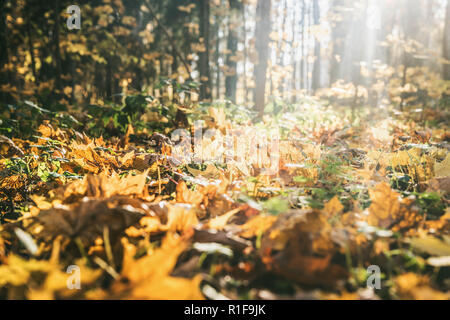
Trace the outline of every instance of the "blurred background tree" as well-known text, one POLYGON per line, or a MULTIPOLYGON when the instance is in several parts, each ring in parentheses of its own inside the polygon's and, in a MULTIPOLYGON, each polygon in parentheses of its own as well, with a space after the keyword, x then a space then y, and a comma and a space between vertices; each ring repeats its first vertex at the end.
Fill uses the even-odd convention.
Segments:
POLYGON ((181 103, 186 99, 208 101, 225 99, 261 111, 272 96, 295 102, 307 95, 326 97, 332 102, 351 105, 366 104, 377 106, 390 104, 400 108, 423 103, 435 105, 449 92, 450 68, 450 1, 442 0, 209 0, 128 0, 98 0, 77 2, 81 9, 81 30, 69 30, 66 25, 68 7, 74 1, 0 0, 0 103, 10 103, 22 97, 35 99, 56 110, 62 106, 75 106, 79 104, 101 104, 120 101, 123 94, 136 91, 145 92, 155 97, 172 96, 175 84, 190 84, 179 90, 181 103))

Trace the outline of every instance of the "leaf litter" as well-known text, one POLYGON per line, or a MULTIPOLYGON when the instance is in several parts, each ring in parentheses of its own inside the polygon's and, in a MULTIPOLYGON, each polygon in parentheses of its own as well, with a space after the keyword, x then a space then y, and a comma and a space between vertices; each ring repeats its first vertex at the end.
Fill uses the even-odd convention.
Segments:
MULTIPOLYGON (((417 125, 396 120, 360 119, 360 125, 344 126, 345 118, 328 127, 303 125, 293 115, 281 125, 289 132, 280 144, 279 171, 266 175, 261 173, 262 163, 254 165, 232 162, 225 165, 213 162, 192 166, 177 159, 171 153, 173 145, 163 133, 140 132, 130 124, 125 137, 94 137, 44 121, 36 127, 36 138, 29 140, 1 136, 0 187, 2 222, 0 229, 0 297, 14 299, 176 299, 246 298, 255 299, 298 298, 329 299, 449 299, 449 274, 450 263, 449 160, 448 149, 439 146, 449 137, 424 127, 425 134, 417 133, 417 125), (370 291, 367 287, 367 267, 377 265, 381 270, 382 289, 370 291), (81 290, 68 290, 66 269, 71 265, 79 266, 81 275, 81 290), (408 143, 397 137, 417 136, 417 144, 408 143)), ((221 109, 209 108, 208 113, 215 121, 208 120, 211 127, 224 131, 234 126, 221 109)), ((270 128, 272 119, 266 119, 264 125, 270 128)), ((212 145, 206 144, 207 152, 212 145)))

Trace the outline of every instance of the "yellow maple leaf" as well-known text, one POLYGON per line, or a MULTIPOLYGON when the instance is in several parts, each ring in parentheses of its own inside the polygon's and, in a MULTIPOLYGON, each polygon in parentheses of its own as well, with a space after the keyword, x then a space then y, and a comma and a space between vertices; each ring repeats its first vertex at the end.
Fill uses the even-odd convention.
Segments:
POLYGON ((391 189, 388 183, 382 182, 373 189, 369 189, 369 194, 372 202, 369 208, 369 223, 376 225, 379 225, 380 220, 385 220, 394 216, 400 209, 399 194, 391 189))
POLYGON ((169 208, 167 220, 167 224, 161 228, 164 230, 175 232, 176 231, 182 231, 182 232, 190 230, 193 227, 198 224, 198 219, 196 214, 194 210, 187 210, 181 206, 169 206, 169 208))
POLYGON ((322 211, 329 216, 334 216, 343 212, 344 207, 339 200, 340 199, 336 196, 326 203, 323 210, 322 211))
MULTIPOLYGON (((163 240, 161 247, 144 257, 137 260, 134 259, 136 248, 124 239, 124 254, 122 275, 130 281, 124 291, 129 292, 126 298, 137 299, 155 299, 186 300, 199 300, 204 299, 199 286, 201 281, 201 277, 197 276, 191 279, 177 278, 170 275, 178 259, 178 257, 186 248, 188 243, 185 238, 179 237, 169 232, 163 240)), ((116 291, 125 289, 120 285, 116 285, 116 291)))

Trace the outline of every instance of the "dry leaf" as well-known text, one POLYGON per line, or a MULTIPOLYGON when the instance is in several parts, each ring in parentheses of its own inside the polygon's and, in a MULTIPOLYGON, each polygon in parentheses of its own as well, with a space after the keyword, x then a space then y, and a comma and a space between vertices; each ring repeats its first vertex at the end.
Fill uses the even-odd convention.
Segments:
POLYGON ((199 287, 201 279, 199 275, 191 279, 178 278, 170 276, 180 254, 187 247, 187 239, 179 237, 173 234, 169 233, 164 239, 160 248, 156 249, 148 255, 136 260, 134 258, 136 251, 136 247, 124 241, 124 259, 123 263, 122 276, 129 280, 129 283, 124 286, 118 285, 112 290, 119 295, 123 292, 125 294, 124 298, 135 299, 146 299, 197 300, 204 299, 199 287))
POLYGON ((441 162, 436 162, 434 168, 435 173, 435 177, 441 178, 450 176, 450 153, 447 153, 446 158, 441 162))
POLYGON ((326 215, 330 217, 335 216, 343 212, 344 207, 339 200, 339 199, 336 195, 335 197, 325 204, 324 209, 322 210, 326 215))
POLYGON ((240 226, 241 230, 242 230, 239 235, 243 237, 249 239, 261 235, 269 229, 277 219, 277 217, 272 215, 258 215, 248 220, 244 225, 240 226))

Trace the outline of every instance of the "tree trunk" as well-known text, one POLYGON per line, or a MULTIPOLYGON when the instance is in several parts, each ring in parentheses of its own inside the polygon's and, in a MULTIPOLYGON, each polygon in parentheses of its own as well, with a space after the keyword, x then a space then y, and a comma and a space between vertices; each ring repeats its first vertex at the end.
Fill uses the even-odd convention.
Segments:
POLYGON ((31 8, 27 7, 26 8, 26 32, 28 43, 28 48, 31 59, 31 67, 35 83, 38 83, 36 67, 36 63, 34 53, 33 38, 32 40, 31 25, 32 18, 30 12, 31 8))
POLYGON ((271 12, 271 0, 258 0, 257 9, 257 17, 255 35, 256 45, 256 49, 258 56, 258 61, 255 67, 254 74, 255 82, 254 99, 255 107, 261 118, 264 112, 265 102, 266 82, 269 51, 269 36, 271 29, 270 10, 271 12))
MULTIPOLYGON (((7 64, 8 60, 8 45, 7 38, 8 30, 7 32, 6 14, 5 9, 6 5, 6 1, 4 0, 0 0, 0 43, 2 44, 0 47, 0 69, 1 71, 6 64, 7 64)), ((7 80, 5 79, 0 79, 0 83, 4 83, 3 82, 2 80, 7 80)), ((7 71, 2 71, 5 72, 7 71)))
MULTIPOLYGON (((279 67, 284 68, 284 64, 285 52, 284 48, 285 46, 286 20, 287 22, 287 0, 285 0, 282 5, 283 5, 281 12, 283 19, 282 18, 281 32, 281 36, 278 42, 277 59, 277 63, 279 67)), ((278 88, 277 88, 281 98, 284 98, 284 79, 282 78, 283 79, 279 79, 278 88)))
POLYGON ((244 76, 243 74, 244 88, 244 97, 243 102, 245 106, 247 104, 248 94, 249 90, 248 90, 247 69, 248 54, 247 45, 247 33, 246 12, 246 8, 244 3, 243 6, 242 11, 243 25, 243 40, 244 50, 243 55, 244 53, 243 62, 243 70, 244 76))
POLYGON ((226 60, 227 70, 228 73, 226 77, 226 97, 230 100, 235 103, 236 101, 236 93, 238 76, 237 75, 237 62, 235 58, 236 56, 238 44, 238 34, 237 30, 236 25, 237 18, 239 13, 242 9, 242 3, 237 0, 229 0, 230 9, 231 11, 229 19, 228 27, 227 50, 227 56, 226 60))
MULTIPOLYGON (((8 46, 7 35, 6 12, 5 14, 6 0, 0 0, 0 43, 3 45, 0 45, 0 72, 2 76, 0 78, 0 85, 6 83, 11 82, 10 73, 3 69, 8 62, 8 46)), ((7 95, 8 94, 0 90, 0 101, 5 103, 7 95)))
POLYGON ((221 98, 220 94, 221 82, 221 70, 219 61, 220 59, 220 40, 221 42, 220 33, 221 35, 220 28, 220 20, 218 16, 216 14, 215 21, 214 29, 215 39, 215 48, 213 58, 213 62, 214 60, 216 74, 215 75, 215 89, 216 93, 215 95, 215 99, 219 99, 221 98))
MULTIPOLYGON (((350 32, 350 38, 352 44, 358 43, 358 45, 353 45, 348 53, 349 62, 351 66, 351 80, 355 86, 359 85, 363 85, 364 79, 361 74, 361 62, 364 61, 365 55, 366 50, 368 50, 368 37, 367 39, 368 30, 365 15, 366 10, 361 10, 361 13, 353 11, 352 16, 352 24, 350 32), (354 26, 359 26, 357 28, 354 26)), ((363 2, 366 9, 369 1, 365 0, 363 2)))
POLYGON ((173 46, 172 48, 172 59, 173 57, 171 68, 171 75, 178 74, 178 61, 176 51, 173 46))
POLYGON ((340 18, 335 18, 332 22, 332 44, 333 48, 331 60, 330 79, 330 86, 334 83, 339 79, 343 77, 343 73, 342 62, 344 58, 345 50, 345 39, 347 34, 348 22, 345 18, 348 18, 348 14, 344 14, 342 9, 346 4, 346 0, 333 0, 331 11, 333 15, 340 18))
POLYGON ((107 60, 106 73, 105 78, 105 87, 106 99, 108 99, 108 101, 112 101, 112 89, 113 91, 112 84, 112 73, 113 75, 112 68, 112 57, 108 57, 107 60))
MULTIPOLYGON (((305 65, 305 86, 306 92, 309 92, 311 87, 310 88, 311 81, 310 66, 310 62, 308 58, 309 56, 308 50, 309 52, 309 47, 308 43, 312 42, 310 41, 311 33, 307 32, 306 36, 306 40, 305 40, 307 44, 305 47, 306 52, 304 57, 305 65)), ((311 30, 312 23, 311 20, 311 4, 307 4, 306 19, 307 17, 306 24, 306 30, 311 30)))
POLYGON ((294 10, 293 14, 292 25, 292 31, 291 52, 291 61, 293 70, 292 75, 292 77, 291 82, 292 80, 291 89, 291 103, 294 103, 296 101, 297 79, 297 53, 298 51, 296 46, 297 24, 297 15, 298 11, 296 6, 294 4, 293 10, 294 10))
MULTIPOLYGON (((402 8, 403 10, 403 27, 405 35, 405 39, 407 43, 411 41, 416 41, 422 44, 423 42, 422 32, 423 27, 421 22, 424 20, 423 4, 421 0, 408 0, 402 8)), ((415 55, 417 53, 422 54, 422 52, 407 52, 406 57, 406 63, 408 68, 411 67, 422 66, 422 60, 416 58, 415 55)))
POLYGON ((446 14, 445 23, 444 38, 443 43, 444 49, 444 57, 447 61, 447 62, 444 66, 444 71, 443 76, 445 80, 450 80, 450 0, 447 0, 446 14))
POLYGON ((201 86, 200 91, 200 100, 211 100, 212 95, 211 90, 211 79, 209 62, 210 38, 210 7, 209 0, 200 0, 199 2, 200 8, 199 12, 200 28, 200 36, 203 40, 204 48, 205 50, 199 54, 199 69, 201 86))
POLYGON ((305 0, 302 0, 301 13, 302 11, 301 28, 301 48, 300 69, 300 89, 304 89, 305 87, 305 80, 304 82, 305 76, 305 62, 304 64, 305 56, 305 35, 306 11, 306 7, 305 0))
MULTIPOLYGON (((313 73, 312 88, 314 92, 318 89, 320 88, 321 76, 321 45, 320 41, 316 38, 315 39, 315 46, 314 50, 315 58, 313 68, 313 73)), ((320 11, 319 2, 318 0, 314 0, 313 3, 313 21, 315 26, 319 25, 320 23, 320 11)))
POLYGON ((60 42, 59 35, 60 13, 60 0, 55 0, 54 17, 53 41, 54 47, 55 70, 55 84, 57 89, 62 89, 61 76, 62 71, 61 62, 60 42))

